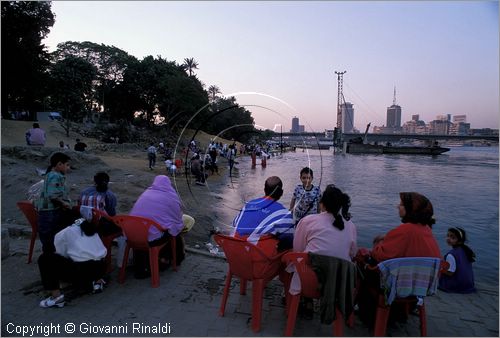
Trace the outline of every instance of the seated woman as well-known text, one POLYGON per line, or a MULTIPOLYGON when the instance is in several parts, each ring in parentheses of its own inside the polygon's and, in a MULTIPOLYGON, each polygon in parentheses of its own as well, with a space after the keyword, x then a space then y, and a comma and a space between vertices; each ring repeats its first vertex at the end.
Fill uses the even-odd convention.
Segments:
MULTIPOLYGON (((351 261, 357 250, 357 232, 354 223, 350 220, 351 216, 349 213, 350 201, 350 197, 339 189, 333 185, 328 185, 324 191, 319 202, 320 204, 321 213, 308 215, 300 220, 295 231, 293 243, 293 250, 296 252, 307 252, 320 255, 339 258, 346 261, 351 261)), ((300 291, 300 281, 296 273, 293 274, 289 292, 297 295, 300 291)), ((312 300, 305 298, 305 310, 304 314, 306 318, 312 318, 313 308, 312 300)))
POLYGON ((350 197, 339 189, 333 185, 328 185, 324 191, 320 201, 320 205, 321 213, 309 215, 300 220, 296 228, 293 243, 293 250, 296 252, 308 252, 335 257, 350 261, 354 256, 357 250, 357 232, 354 223, 350 220, 351 216, 349 213, 350 201, 350 197))
POLYGON ((82 218, 78 219, 70 226, 62 230, 55 235, 54 244, 56 249, 56 253, 42 253, 38 261, 39 268, 43 286, 45 290, 49 290, 51 295, 40 302, 40 307, 63 307, 65 303, 64 295, 60 289, 60 281, 67 281, 72 282, 75 287, 87 291, 93 290, 94 293, 101 292, 105 283, 103 279, 106 269, 104 258, 107 252, 100 238, 97 234, 97 226, 90 222, 93 215, 89 214, 82 218))
MULTIPOLYGON (((158 223, 165 231, 163 232, 155 227, 150 227, 149 232, 148 239, 150 246, 156 246, 167 243, 160 252, 160 268, 166 268, 168 262, 172 261, 171 250, 169 245, 171 236, 176 236, 176 264, 180 265, 185 256, 184 245, 184 240, 181 235, 191 229, 196 221, 191 217, 182 213, 180 200, 168 177, 164 175, 159 175, 155 177, 152 185, 141 194, 131 210, 130 215, 148 218, 158 223)), ((146 278, 150 275, 149 266, 149 261, 147 253, 138 251, 134 253, 134 262, 136 278, 146 278)))
MULTIPOLYGON (((368 263, 372 264, 394 258, 411 257, 432 257, 441 258, 440 250, 437 242, 432 232, 432 226, 435 222, 432 203, 424 196, 415 192, 401 192, 398 208, 402 223, 397 228, 390 230, 385 236, 377 236, 374 240, 374 246, 370 253, 371 257, 367 257, 368 263)), ((369 270, 364 270, 365 277, 362 281, 358 295, 359 314, 361 319, 370 326, 373 324, 378 292, 379 286, 379 277, 378 273, 374 273, 369 270)), ((365 262, 362 262, 362 268, 365 262)))

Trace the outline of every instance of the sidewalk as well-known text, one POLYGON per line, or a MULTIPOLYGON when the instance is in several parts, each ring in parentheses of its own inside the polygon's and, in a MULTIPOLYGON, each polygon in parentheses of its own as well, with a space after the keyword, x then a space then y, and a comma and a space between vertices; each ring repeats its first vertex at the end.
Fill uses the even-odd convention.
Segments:
MULTIPOLYGON (((40 246, 37 242, 33 264, 26 264, 29 240, 22 237, 16 238, 10 237, 10 256, 2 261, 2 336, 22 336, 13 330, 22 330, 23 326, 31 325, 39 330, 34 336, 44 336, 43 328, 51 336, 203 336, 282 336, 285 328, 286 319, 281 299, 281 283, 274 279, 265 290, 261 332, 255 334, 250 328, 251 304, 251 282, 245 296, 239 296, 239 282, 233 282, 224 317, 219 317, 218 313, 228 264, 223 259, 211 257, 190 251, 177 272, 169 270, 160 273, 160 288, 151 288, 150 279, 136 280, 130 270, 124 284, 117 284, 118 269, 111 273, 111 282, 102 294, 80 296, 66 303, 64 308, 41 309, 38 304, 45 294, 40 284, 37 262, 40 246), (152 330, 162 330, 166 333, 152 331, 140 333, 148 327, 152 330), (106 333, 106 329, 113 329, 116 333, 106 333)), ((498 286, 478 285, 479 293, 470 295, 454 295, 441 292, 426 299, 428 331, 428 336, 499 336, 498 286)), ((297 318, 294 336, 331 336, 331 326, 319 324, 319 315, 315 314, 314 320, 310 321, 297 318)), ((412 316, 405 326, 389 327, 387 334, 391 336, 419 336, 418 317, 412 316)), ((372 332, 356 318, 354 329, 345 328, 345 336, 370 336, 372 332)))

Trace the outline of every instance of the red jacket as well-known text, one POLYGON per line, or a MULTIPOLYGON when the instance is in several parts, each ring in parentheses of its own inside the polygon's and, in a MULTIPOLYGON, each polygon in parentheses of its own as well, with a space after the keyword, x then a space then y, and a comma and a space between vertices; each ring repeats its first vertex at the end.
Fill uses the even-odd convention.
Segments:
POLYGON ((383 241, 379 242, 373 249, 371 254, 378 262, 394 258, 409 257, 432 257, 441 258, 440 250, 437 242, 432 233, 432 230, 429 226, 425 225, 409 223, 404 223, 387 233, 383 241))

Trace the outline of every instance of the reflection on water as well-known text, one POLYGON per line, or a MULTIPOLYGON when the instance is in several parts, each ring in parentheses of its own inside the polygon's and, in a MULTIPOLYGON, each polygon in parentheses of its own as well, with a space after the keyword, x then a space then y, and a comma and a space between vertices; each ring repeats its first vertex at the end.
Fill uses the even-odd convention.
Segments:
POLYGON ((314 172, 314 185, 320 185, 322 189, 328 184, 333 183, 351 196, 351 212, 358 231, 358 246, 370 247, 375 234, 384 233, 401 223, 396 206, 399 202, 399 191, 415 191, 423 194, 429 198, 433 204, 437 223, 432 228, 444 255, 449 249, 445 241, 446 229, 453 226, 460 226, 466 229, 470 245, 476 253, 477 261, 474 265, 477 280, 498 285, 499 175, 498 148, 463 147, 455 148, 440 156, 399 155, 335 155, 328 151, 311 150, 307 152, 286 153, 282 156, 274 157, 267 161, 267 168, 262 168, 258 160, 256 169, 251 169, 251 162, 249 157, 238 158, 239 177, 234 179, 224 192, 224 203, 228 211, 221 219, 229 224, 241 206, 246 201, 263 195, 264 180, 268 177, 274 175, 280 176, 284 183, 284 194, 281 201, 285 206, 289 205, 295 185, 300 183, 299 172, 305 166, 310 166, 314 172))

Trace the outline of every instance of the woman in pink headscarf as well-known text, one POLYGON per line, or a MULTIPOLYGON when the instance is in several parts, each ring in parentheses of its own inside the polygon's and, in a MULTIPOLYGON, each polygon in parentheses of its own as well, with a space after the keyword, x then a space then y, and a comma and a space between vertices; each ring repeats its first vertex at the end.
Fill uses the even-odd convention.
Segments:
MULTIPOLYGON (((155 227, 150 227, 148 237, 150 246, 156 246, 168 242, 171 236, 177 236, 176 247, 177 266, 181 263, 185 256, 184 247, 184 242, 181 234, 189 231, 194 224, 193 218, 182 213, 180 200, 168 177, 164 175, 159 175, 155 177, 152 185, 141 194, 131 210, 130 215, 145 217, 153 220, 159 224, 165 231, 163 232, 155 227)), ((138 252, 134 252, 134 257, 136 268, 136 277, 147 277, 149 273, 148 268, 147 257, 137 257, 138 252)), ((170 247, 168 244, 160 250, 160 268, 166 268, 167 262, 171 260, 170 247)))

